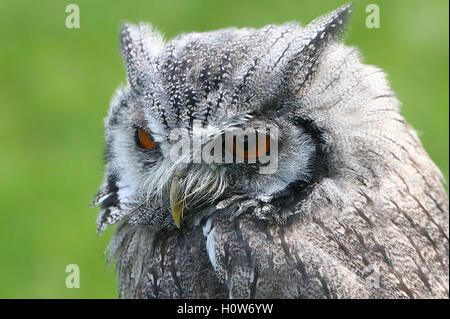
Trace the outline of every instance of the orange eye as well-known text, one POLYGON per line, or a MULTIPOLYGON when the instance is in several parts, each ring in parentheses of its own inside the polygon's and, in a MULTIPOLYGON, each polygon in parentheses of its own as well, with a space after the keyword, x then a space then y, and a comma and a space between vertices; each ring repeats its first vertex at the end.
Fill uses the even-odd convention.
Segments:
POLYGON ((234 137, 233 142, 233 152, 235 155, 245 159, 258 159, 263 156, 269 154, 270 150, 270 137, 266 135, 262 134, 256 134, 256 136, 253 140, 246 135, 238 136, 234 137))
POLYGON ((140 128, 138 128, 136 132, 136 138, 138 146, 145 149, 151 149, 155 147, 158 143, 154 142, 149 134, 144 129, 140 128))

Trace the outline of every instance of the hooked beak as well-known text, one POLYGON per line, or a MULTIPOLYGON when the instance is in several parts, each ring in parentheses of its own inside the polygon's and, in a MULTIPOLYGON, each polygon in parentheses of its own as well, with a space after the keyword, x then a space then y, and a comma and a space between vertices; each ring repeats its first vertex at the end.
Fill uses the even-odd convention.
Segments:
POLYGON ((176 168, 172 174, 169 197, 170 197, 170 208, 174 222, 177 228, 180 228, 183 217, 184 210, 187 211, 187 207, 199 209, 205 208, 204 204, 210 204, 223 193, 226 183, 223 176, 213 171, 205 165, 192 167, 188 170, 176 168), (199 176, 201 176, 202 180, 199 180, 199 176), (186 179, 191 182, 186 183, 186 179))
POLYGON ((178 176, 174 176, 172 182, 171 181, 170 194, 170 206, 174 222, 178 229, 179 227, 180 229, 181 220, 183 217, 183 213, 185 206, 182 199, 180 195, 180 189, 178 180, 178 176))

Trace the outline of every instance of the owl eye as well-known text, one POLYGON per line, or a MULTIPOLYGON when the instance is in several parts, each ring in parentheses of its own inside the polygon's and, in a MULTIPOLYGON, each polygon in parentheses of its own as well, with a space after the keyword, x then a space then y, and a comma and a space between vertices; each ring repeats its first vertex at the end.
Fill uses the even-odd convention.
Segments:
POLYGON ((233 138, 233 144, 232 148, 235 155, 245 159, 258 159, 261 157, 270 153, 270 138, 268 135, 257 133, 255 141, 251 142, 247 135, 239 136, 233 138))
POLYGON ((138 146, 145 149, 153 149, 159 143, 154 142, 148 132, 141 128, 137 128, 136 133, 136 141, 138 146))

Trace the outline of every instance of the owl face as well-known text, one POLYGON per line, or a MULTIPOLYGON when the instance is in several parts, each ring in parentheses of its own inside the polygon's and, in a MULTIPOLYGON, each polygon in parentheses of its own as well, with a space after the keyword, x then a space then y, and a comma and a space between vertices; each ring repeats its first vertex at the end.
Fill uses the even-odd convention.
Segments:
POLYGON ((128 83, 115 93, 106 121, 106 169, 105 180, 94 202, 103 208, 97 223, 99 231, 127 216, 129 223, 144 223, 156 229, 186 226, 204 216, 234 205, 233 214, 238 214, 250 208, 261 218, 272 218, 277 206, 292 193, 306 196, 324 169, 324 153, 327 130, 318 123, 328 117, 325 112, 319 113, 320 106, 311 96, 317 76, 329 51, 343 55, 336 46, 350 8, 344 6, 302 28, 296 24, 269 25, 261 29, 225 29, 214 32, 185 34, 167 42, 150 25, 124 25, 120 34, 122 55, 127 69, 128 83), (212 146, 214 160, 205 160, 204 149, 212 146), (253 133, 246 135, 235 135, 238 130, 253 133), (231 161, 224 160, 226 154, 231 154, 231 161), (311 107, 317 112, 308 114, 311 107))

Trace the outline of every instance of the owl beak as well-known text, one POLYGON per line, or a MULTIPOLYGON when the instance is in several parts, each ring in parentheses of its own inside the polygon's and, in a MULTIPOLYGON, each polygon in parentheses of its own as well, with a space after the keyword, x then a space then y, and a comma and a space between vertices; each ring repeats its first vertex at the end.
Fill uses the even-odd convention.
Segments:
POLYGON ((180 193, 180 189, 178 181, 178 177, 175 176, 172 181, 170 191, 170 206, 174 222, 178 229, 179 227, 180 229, 181 220, 183 217, 183 213, 185 206, 182 199, 181 198, 180 193))

